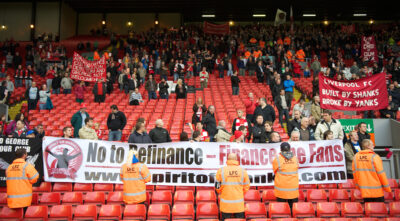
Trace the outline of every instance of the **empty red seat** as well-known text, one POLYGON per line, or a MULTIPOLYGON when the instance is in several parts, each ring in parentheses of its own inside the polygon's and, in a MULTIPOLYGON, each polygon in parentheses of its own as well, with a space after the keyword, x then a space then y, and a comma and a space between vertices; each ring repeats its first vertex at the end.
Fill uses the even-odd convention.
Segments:
POLYGON ((365 215, 368 217, 388 217, 388 213, 387 208, 385 205, 385 203, 379 202, 367 202, 369 203, 365 203, 365 215))
POLYGON ((1 208, 0 213, 0 220, 22 220, 23 216, 24 216, 22 208, 14 209, 10 209, 9 207, 5 206, 1 208))
POLYGON ((120 220, 122 216, 121 206, 119 205, 102 205, 100 209, 98 220, 120 220))
POLYGON ((82 192, 89 192, 93 191, 93 184, 89 183, 75 183, 74 186, 74 191, 77 192, 75 191, 82 192))
POLYGON ((39 187, 33 187, 33 192, 51 192, 51 187, 52 187, 50 182, 42 182, 39 187))
POLYGON ((292 213, 293 211, 293 217, 298 218, 310 218, 315 217, 315 211, 313 206, 311 202, 299 202, 293 204, 292 213))
POLYGON ((44 192, 40 198, 40 204, 45 205, 59 205, 61 202, 61 195, 60 193, 52 192, 46 192, 45 194, 44 192))
POLYGON ((72 183, 54 183, 53 190, 53 192, 72 192, 72 183))
POLYGON ((7 205, 7 194, 2 192, 0 194, 0 206, 4 206, 7 205))
POLYGON ((351 201, 354 202, 363 202, 363 198, 362 198, 360 190, 356 189, 352 190, 351 191, 351 201))
POLYGON ((114 191, 123 191, 123 184, 115 184, 115 187, 114 191))
POLYGON ((260 202, 261 200, 260 192, 257 190, 251 190, 251 189, 247 191, 244 196, 244 199, 246 203, 249 202, 260 202))
POLYGON ((48 216, 48 207, 46 206, 32 206, 28 207, 25 213, 24 220, 47 220, 48 216))
POLYGON ((362 217, 364 216, 363 212, 363 208, 361 204, 358 202, 343 202, 341 205, 341 211, 342 217, 349 217, 353 218, 362 217))
POLYGON ((107 196, 107 204, 121 204, 125 203, 123 201, 123 192, 109 192, 107 196))
POLYGON ((400 218, 392 217, 388 217, 390 218, 385 218, 384 221, 400 221, 400 218))
POLYGON ((335 202, 320 202, 318 203, 317 204, 317 217, 328 218, 336 217, 340 217, 340 213, 339 208, 335 202))
POLYGON ((337 189, 337 184, 333 184, 334 183, 330 184, 318 184, 318 189, 337 189))
POLYGON ((249 202, 245 204, 245 215, 246 219, 261 218, 267 218, 267 211, 265 206, 266 205, 260 202, 249 202))
POLYGON ((291 216, 291 211, 289 206, 288 203, 284 202, 272 202, 268 204, 269 218, 290 218, 291 216))
POLYGON ((196 194, 196 204, 198 204, 202 202, 216 202, 216 196, 215 191, 211 190, 198 190, 196 194))
POLYGON ((191 190, 194 194, 196 190, 196 187, 194 186, 176 186, 175 191, 184 190, 191 190))
POLYGON ((126 205, 124 211, 124 219, 133 219, 146 220, 146 206, 143 204, 135 204, 131 205, 126 205))
POLYGON ((166 190, 162 190, 158 191, 157 190, 152 193, 152 204, 167 204, 171 206, 172 204, 172 195, 171 191, 166 190))
POLYGON ((174 203, 192 203, 193 205, 194 201, 194 195, 192 190, 177 190, 174 195, 174 203))
POLYGON ((70 205, 56 205, 52 207, 51 206, 49 217, 48 221, 49 220, 71 220, 72 218, 72 206, 70 205))
POLYGON ((357 220, 355 221, 379 221, 379 219, 375 218, 357 218, 357 220))
POLYGON ((95 184, 94 185, 94 191, 99 191, 112 192, 114 187, 113 188, 113 184, 107 184, 97 183, 95 184))
POLYGON ((389 184, 391 188, 396 189, 399 187, 399 186, 396 179, 388 179, 389 184))
POLYGON ((332 202, 348 202, 350 200, 349 195, 347 191, 348 190, 340 189, 330 189, 329 192, 329 201, 332 202))
POLYGON ((395 199, 396 201, 400 201, 400 189, 396 189, 395 192, 395 199))
POLYGON ((83 204, 83 193, 81 192, 65 192, 62 198, 62 204, 73 205, 78 205, 83 204))
POLYGON ((400 217, 400 202, 390 202, 389 207, 390 216, 393 217, 400 217))
POLYGON ((350 221, 353 219, 347 218, 333 218, 329 219, 329 221, 350 221))
POLYGON ((317 184, 303 184, 299 185, 299 188, 302 189, 317 189, 317 184))
POLYGON ((151 204, 148 209, 148 215, 147 219, 157 219, 170 220, 170 206, 166 204, 151 204))
POLYGON ((198 204, 197 205, 196 212, 197 220, 202 219, 218 219, 219 217, 219 209, 216 203, 206 202, 202 202, 198 204))
POLYGON ((311 189, 307 190, 307 202, 326 202, 327 200, 327 196, 325 190, 319 189, 311 189))
POLYGON ((273 201, 277 201, 277 199, 275 195, 274 194, 274 190, 270 190, 272 189, 268 190, 263 190, 262 195, 262 201, 266 203, 273 202, 273 201))
POLYGON ((345 183, 339 183, 338 186, 339 189, 354 189, 355 187, 353 179, 347 179, 347 182, 345 183))
POLYGON ((78 205, 74 211, 74 220, 89 220, 87 219, 93 220, 97 220, 97 206, 95 205, 78 205))
POLYGON ((175 190, 175 187, 173 186, 157 185, 156 186, 155 190, 167 190, 172 192, 173 194, 175 190))
POLYGON ((84 204, 93 204, 98 205, 105 204, 105 193, 103 192, 87 192, 84 198, 84 204))
POLYGON ((172 209, 172 218, 173 220, 178 219, 192 219, 192 221, 195 217, 194 212, 194 208, 193 203, 178 203, 180 204, 175 204, 172 209))

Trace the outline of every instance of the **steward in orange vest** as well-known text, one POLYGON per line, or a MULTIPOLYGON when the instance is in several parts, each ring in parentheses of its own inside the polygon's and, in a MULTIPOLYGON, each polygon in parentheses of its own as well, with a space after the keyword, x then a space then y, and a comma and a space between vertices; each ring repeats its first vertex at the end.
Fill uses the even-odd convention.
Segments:
POLYGON ((359 189, 363 198, 364 198, 364 202, 384 202, 384 191, 391 192, 391 188, 390 187, 383 167, 381 158, 373 151, 374 147, 373 142, 369 139, 364 139, 361 144, 363 150, 358 152, 354 157, 352 165, 354 180, 357 189, 359 189))
POLYGON ((297 158, 290 150, 290 143, 284 142, 280 145, 281 153, 274 159, 273 164, 273 170, 275 175, 274 184, 274 194, 277 198, 277 202, 288 202, 291 209, 294 202, 298 202, 299 192, 299 186, 298 169, 299 167, 297 158))
POLYGON ((219 169, 216 175, 216 190, 220 195, 220 209, 222 213, 222 220, 229 219, 232 213, 235 218, 245 218, 244 209, 244 194, 249 190, 250 186, 250 181, 247 173, 244 169, 239 166, 239 162, 237 159, 237 155, 233 153, 228 155, 227 166, 219 169))
POLYGON ((26 149, 22 148, 17 150, 16 151, 16 158, 11 165, 7 168, 6 173, 7 181, 6 179, 7 191, 7 203, 9 208, 22 208, 30 206, 32 201, 32 184, 36 183, 39 177, 39 174, 36 170, 33 165, 26 162, 27 154, 26 149))
POLYGON ((123 183, 123 199, 126 204, 143 204, 146 200, 146 183, 151 180, 151 175, 146 165, 139 162, 138 157, 138 152, 131 150, 129 154, 127 162, 122 166, 120 175, 123 183))
POLYGON ((302 50, 304 49, 300 49, 296 52, 296 56, 298 60, 298 61, 303 62, 304 62, 305 56, 306 56, 304 51, 302 50))
POLYGON ((291 42, 291 41, 290 37, 286 36, 284 39, 284 45, 286 46, 290 46, 291 42))

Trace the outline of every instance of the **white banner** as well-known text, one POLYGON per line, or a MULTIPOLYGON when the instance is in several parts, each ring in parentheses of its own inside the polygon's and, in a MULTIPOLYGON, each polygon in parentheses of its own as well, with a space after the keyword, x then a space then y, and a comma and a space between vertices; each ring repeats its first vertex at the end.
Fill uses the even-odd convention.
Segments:
MULTIPOLYGON (((120 168, 126 161, 130 147, 139 152, 139 161, 147 165, 152 175, 152 185, 204 186, 214 186, 216 171, 225 165, 228 154, 233 152, 238 154, 241 166, 247 170, 252 185, 263 186, 273 185, 273 177, 272 162, 279 152, 280 144, 206 143, 186 142, 154 144, 132 144, 117 142, 84 140, 80 139, 68 139, 52 137, 45 137, 43 141, 43 158, 45 181, 56 182, 103 183, 120 183, 120 168)), ((346 182, 346 171, 343 145, 341 140, 290 142, 294 154, 298 157, 300 166, 299 173, 300 184, 342 183, 346 182)))

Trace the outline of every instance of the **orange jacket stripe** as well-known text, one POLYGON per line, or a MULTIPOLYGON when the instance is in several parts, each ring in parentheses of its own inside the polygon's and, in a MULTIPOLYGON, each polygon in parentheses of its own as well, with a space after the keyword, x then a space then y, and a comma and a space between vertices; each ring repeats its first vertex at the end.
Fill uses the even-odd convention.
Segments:
POLYGON ((299 190, 298 167, 298 162, 296 157, 292 157, 289 161, 280 154, 273 160, 273 169, 275 174, 274 187, 274 193, 276 197, 284 199, 293 199, 299 197, 299 190), (280 162, 286 162, 283 164, 280 162))
POLYGON ((139 163, 132 164, 131 163, 127 164, 124 164, 121 169, 121 179, 123 183, 123 199, 126 204, 134 204, 144 202, 146 199, 146 183, 151 180, 151 175, 146 165, 139 163))

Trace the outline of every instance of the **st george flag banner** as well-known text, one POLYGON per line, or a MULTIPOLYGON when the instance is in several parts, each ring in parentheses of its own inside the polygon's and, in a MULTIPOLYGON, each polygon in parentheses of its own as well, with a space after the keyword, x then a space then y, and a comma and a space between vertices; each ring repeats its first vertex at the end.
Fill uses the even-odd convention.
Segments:
POLYGON ((378 54, 376 44, 374 37, 375 36, 364 36, 362 37, 361 46, 361 55, 366 58, 370 61, 378 62, 378 54))
POLYGON ((229 23, 221 24, 215 24, 208 22, 204 22, 204 30, 203 28, 204 33, 210 34, 221 35, 229 34, 230 30, 229 25, 229 23))
POLYGON ((352 81, 340 81, 329 78, 320 73, 319 80, 320 106, 324 109, 338 110, 355 111, 376 110, 385 109, 388 105, 388 95, 386 85, 385 73, 381 73, 372 76, 352 81))
POLYGON ((91 82, 95 82, 100 79, 106 80, 106 57, 104 56, 100 59, 96 61, 89 61, 84 58, 80 55, 78 53, 74 52, 72 68, 71 75, 71 79, 73 79, 81 81, 91 82))
MULTIPOLYGON (((45 137, 43 141, 43 157, 45 181, 56 182, 103 183, 121 183, 120 176, 120 168, 127 160, 129 149, 138 151, 138 160, 149 168, 151 175, 151 181, 148 185, 202 186, 214 186, 216 173, 218 169, 226 165, 227 158, 230 153, 238 154, 240 164, 249 174, 251 185, 270 186, 274 185, 274 177, 272 162, 280 152, 280 143, 268 144, 220 143, 195 143, 187 142, 144 144, 134 144, 115 142, 79 139, 68 139, 53 137, 45 137)), ((343 144, 341 140, 326 140, 322 141, 290 142, 292 151, 299 161, 299 174, 300 184, 346 183, 346 170, 343 144)))

